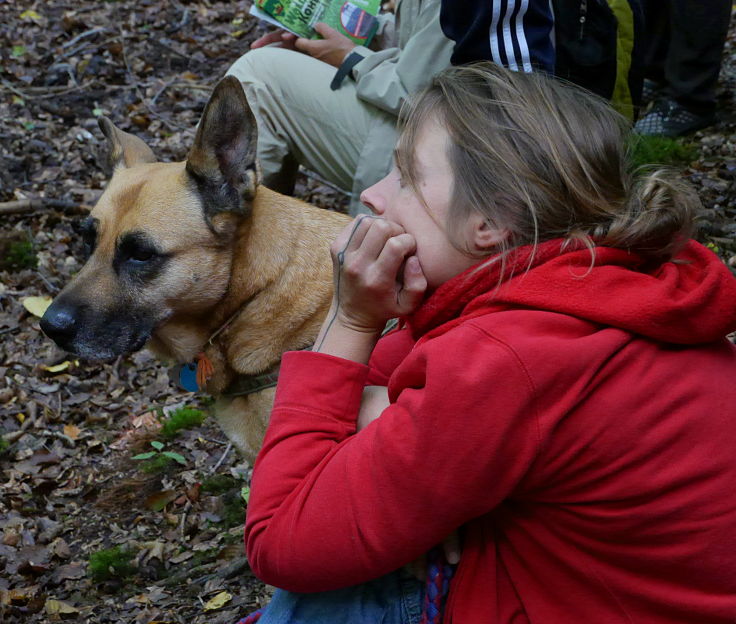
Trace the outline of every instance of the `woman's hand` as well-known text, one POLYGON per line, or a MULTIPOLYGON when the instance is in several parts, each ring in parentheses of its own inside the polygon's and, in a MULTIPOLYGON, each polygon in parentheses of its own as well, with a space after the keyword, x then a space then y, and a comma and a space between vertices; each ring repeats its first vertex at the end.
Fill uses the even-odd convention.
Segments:
POLYGON ((333 260, 335 289, 333 296, 333 306, 336 312, 336 322, 351 329, 368 333, 382 330, 389 319, 411 313, 422 301, 427 284, 417 257, 415 239, 396 223, 377 217, 361 215, 342 231, 330 248, 333 260))
POLYGON ((416 249, 415 239, 397 224, 378 217, 363 215, 358 217, 343 230, 331 247, 334 271, 334 292, 331 308, 316 340, 314 350, 365 364, 388 319, 411 313, 420 303, 427 287, 427 282, 415 253, 416 249))

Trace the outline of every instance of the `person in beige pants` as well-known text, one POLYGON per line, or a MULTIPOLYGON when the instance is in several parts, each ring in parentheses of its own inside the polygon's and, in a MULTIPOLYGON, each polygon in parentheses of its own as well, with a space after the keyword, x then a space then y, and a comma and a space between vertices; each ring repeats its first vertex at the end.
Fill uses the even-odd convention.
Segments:
POLYGON ((382 29, 377 41, 381 49, 374 50, 358 45, 322 23, 317 28, 323 39, 307 40, 282 32, 271 33, 254 42, 252 49, 233 64, 226 73, 240 79, 258 121, 259 135, 258 156, 263 172, 263 184, 283 193, 292 193, 298 165, 302 165, 350 194, 350 213, 366 212, 359 200, 360 192, 380 179, 390 170, 396 134, 395 126, 400 106, 409 95, 425 86, 437 72, 450 65, 453 43, 442 32, 439 19, 440 0, 398 0, 395 14, 382 14, 382 29), (336 78, 336 69, 345 79, 336 78))

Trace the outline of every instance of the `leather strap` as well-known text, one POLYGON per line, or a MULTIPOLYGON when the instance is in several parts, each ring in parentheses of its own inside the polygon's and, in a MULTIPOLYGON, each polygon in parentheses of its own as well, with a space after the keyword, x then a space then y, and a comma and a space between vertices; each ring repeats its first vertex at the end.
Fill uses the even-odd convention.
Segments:
POLYGON ((350 75, 352 77, 351 71, 357 63, 358 63, 365 58, 357 52, 352 52, 345 57, 345 58, 335 74, 331 82, 330 87, 332 91, 339 89, 346 76, 350 75))
POLYGON ((225 390, 221 396, 226 397, 246 396, 277 385, 279 370, 279 365, 276 368, 266 373, 260 375, 246 376, 238 376, 225 390))

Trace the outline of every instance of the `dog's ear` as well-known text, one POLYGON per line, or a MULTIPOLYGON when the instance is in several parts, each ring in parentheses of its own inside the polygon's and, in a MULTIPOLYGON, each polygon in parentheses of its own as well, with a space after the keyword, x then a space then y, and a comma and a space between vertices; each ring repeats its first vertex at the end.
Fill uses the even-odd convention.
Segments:
POLYGON ((256 159, 257 129, 256 121, 239 80, 232 76, 227 76, 217 84, 206 106, 186 163, 186 170, 195 181, 206 199, 204 203, 208 219, 220 212, 231 212, 245 216, 249 211, 249 201, 254 197, 260 176, 256 159))
POLYGON ((152 151, 141 138, 118 129, 107 117, 101 117, 98 122, 100 128, 107 140, 108 146, 108 162, 113 172, 120 167, 129 167, 139 164, 156 162, 156 158, 152 151))

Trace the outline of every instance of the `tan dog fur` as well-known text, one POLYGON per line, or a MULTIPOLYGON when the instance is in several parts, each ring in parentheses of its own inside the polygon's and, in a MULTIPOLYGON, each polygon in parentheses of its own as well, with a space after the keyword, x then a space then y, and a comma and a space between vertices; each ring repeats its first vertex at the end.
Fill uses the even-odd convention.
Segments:
MULTIPOLYGON (((101 124, 110 145, 111 159, 115 165, 113 176, 90 216, 95 226, 95 247, 90 259, 54 302, 41 323, 44 330, 66 349, 91 358, 106 359, 140 348, 143 341, 163 360, 189 363, 203 350, 215 368, 206 390, 217 398, 238 375, 258 375, 277 365, 283 352, 310 346, 328 310, 332 294, 332 266, 328 246, 349 220, 347 216, 319 209, 259 186, 255 158, 255 123, 240 86, 233 77, 219 83, 207 107, 187 162, 158 163, 142 141, 115 128, 108 120, 101 124), (223 186, 229 194, 225 203, 210 202, 210 191, 201 192, 194 179, 219 193, 223 186), (208 339, 234 315, 234 320, 208 344, 208 339), (157 251, 151 260, 145 259, 148 244, 157 251), (121 252, 132 239, 132 251, 121 252)), ((216 399, 215 417, 238 450, 252 462, 260 448, 273 400, 273 388, 243 397, 216 399)))

